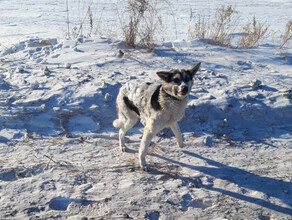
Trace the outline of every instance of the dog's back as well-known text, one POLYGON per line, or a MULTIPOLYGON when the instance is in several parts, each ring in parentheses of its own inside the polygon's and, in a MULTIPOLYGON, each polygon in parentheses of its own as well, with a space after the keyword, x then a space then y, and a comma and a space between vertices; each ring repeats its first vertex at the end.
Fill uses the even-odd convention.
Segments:
POLYGON ((125 118, 124 115, 128 115, 134 118, 140 117, 142 124, 146 117, 150 117, 151 105, 150 107, 151 102, 151 98, 155 92, 160 86, 156 84, 150 83, 145 83, 133 82, 131 83, 127 83, 121 87, 120 91, 117 98, 117 109, 119 118, 114 121, 113 125, 117 128, 121 128, 121 123, 125 123, 128 119, 125 118))

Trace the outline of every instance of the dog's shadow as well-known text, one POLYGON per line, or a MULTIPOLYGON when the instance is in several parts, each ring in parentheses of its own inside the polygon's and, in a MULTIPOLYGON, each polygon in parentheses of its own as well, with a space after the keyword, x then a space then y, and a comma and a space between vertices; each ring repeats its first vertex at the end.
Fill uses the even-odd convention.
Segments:
MULTIPOLYGON (((292 215, 292 201, 291 197, 292 187, 292 183, 268 177, 260 176, 236 167, 232 167, 216 161, 207 158, 187 150, 182 150, 182 153, 185 154, 193 159, 202 160, 210 166, 196 166, 186 163, 177 161, 161 155, 154 154, 148 155, 158 158, 167 162, 167 166, 171 166, 171 169, 167 169, 163 166, 158 164, 149 164, 148 172, 152 175, 161 175, 165 177, 161 180, 177 179, 181 180, 184 186, 188 186, 192 184, 198 188, 204 188, 208 190, 218 192, 236 199, 255 204, 268 209, 288 215, 292 215), (240 193, 222 188, 215 187, 211 184, 205 184, 196 178, 184 175, 174 169, 181 167, 197 171, 205 175, 226 181, 235 184, 240 188, 247 189, 261 193, 264 193, 268 197, 272 197, 280 200, 288 206, 285 207, 260 198, 253 197, 240 193)), ((132 149, 128 149, 126 153, 137 154, 137 150, 132 149)), ((126 166, 133 171, 140 169, 136 166, 126 166)), ((187 206, 187 203, 181 203, 186 206, 187 206)), ((183 207, 183 209, 187 209, 187 207, 183 207)))
MULTIPOLYGON (((196 166, 171 159, 164 156, 158 155, 152 155, 158 158, 170 163, 193 170, 198 171, 206 175, 232 183, 236 184, 238 187, 248 189, 259 192, 263 193, 269 197, 273 197, 280 200, 284 203, 290 207, 284 207, 271 202, 260 198, 256 198, 225 189, 223 188, 213 187, 212 184, 205 185, 201 182, 194 178, 184 176, 179 174, 179 172, 174 175, 170 174, 172 178, 183 180, 182 181, 184 185, 188 185, 193 182, 197 187, 201 188, 205 188, 212 191, 215 191, 234 198, 251 203, 288 215, 292 215, 292 201, 291 197, 292 187, 292 183, 281 180, 260 176, 236 167, 228 166, 224 164, 204 157, 195 153, 185 150, 181 151, 194 159, 198 159, 203 160, 211 166, 196 166)), ((164 173, 153 167, 150 167, 150 173, 155 174, 159 174, 164 173)))

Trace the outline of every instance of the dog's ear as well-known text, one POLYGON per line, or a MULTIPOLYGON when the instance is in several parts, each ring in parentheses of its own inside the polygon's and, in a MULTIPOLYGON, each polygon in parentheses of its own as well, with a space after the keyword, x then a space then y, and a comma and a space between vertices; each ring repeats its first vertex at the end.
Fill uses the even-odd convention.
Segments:
POLYGON ((172 74, 171 72, 167 71, 158 71, 157 74, 162 80, 166 82, 170 82, 172 74))
POLYGON ((193 78, 193 77, 198 70, 199 70, 201 63, 200 61, 199 63, 198 63, 194 66, 188 69, 188 71, 192 78, 193 78))

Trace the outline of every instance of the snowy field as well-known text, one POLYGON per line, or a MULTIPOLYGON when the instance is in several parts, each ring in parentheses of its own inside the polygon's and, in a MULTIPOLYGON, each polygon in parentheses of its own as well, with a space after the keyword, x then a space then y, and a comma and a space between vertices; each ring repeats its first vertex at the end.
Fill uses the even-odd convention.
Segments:
POLYGON ((0 219, 166 219, 257 219, 261 220, 278 219, 292 219, 292 44, 288 44, 280 51, 279 46, 287 22, 291 20, 292 2, 287 0, 251 1, 229 1, 173 0, 158 9, 162 16, 163 34, 154 52, 126 48, 122 42, 122 32, 118 14, 122 15, 126 1, 103 0, 97 1, 69 1, 70 30, 79 25, 90 5, 94 16, 94 30, 88 38, 88 27, 84 26, 84 37, 65 39, 67 27, 66 1, 60 0, 19 1, 15 0, 0 0, 0 198, 0 219), (120 86, 129 81, 159 81, 156 71, 177 68, 186 68, 200 61, 202 66, 195 78, 188 106, 180 125, 185 141, 186 148, 179 149, 171 131, 167 128, 154 138, 147 157, 149 172, 141 171, 138 166, 138 150, 143 130, 141 123, 129 131, 127 143, 129 152, 119 152, 117 130, 111 126, 116 116, 115 100, 120 86), (256 16, 259 21, 269 24, 268 34, 259 47, 251 49, 242 49, 207 44, 202 40, 188 40, 188 25, 190 12, 212 15, 217 7, 233 3, 239 19, 243 24, 256 16), (124 51, 124 56, 120 57, 119 50, 124 51))

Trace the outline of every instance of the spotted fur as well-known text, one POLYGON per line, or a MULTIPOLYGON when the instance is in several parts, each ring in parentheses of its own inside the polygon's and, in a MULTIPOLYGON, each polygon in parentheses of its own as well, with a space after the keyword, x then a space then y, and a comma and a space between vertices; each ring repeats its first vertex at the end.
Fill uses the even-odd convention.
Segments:
POLYGON ((147 170, 145 157, 146 157, 148 148, 152 138, 165 127, 170 127, 175 135, 179 147, 183 147, 183 141, 179 127, 177 123, 182 117, 187 104, 189 93, 193 84, 193 77, 200 67, 200 62, 193 67, 185 70, 158 71, 157 74, 163 81, 162 85, 159 85, 151 83, 140 83, 130 82, 122 86, 117 97, 117 102, 118 118, 113 123, 114 127, 119 128, 119 145, 122 151, 126 151, 125 141, 124 140, 126 132, 134 126, 139 119, 144 126, 144 131, 139 151, 139 159, 140 167, 147 170))

